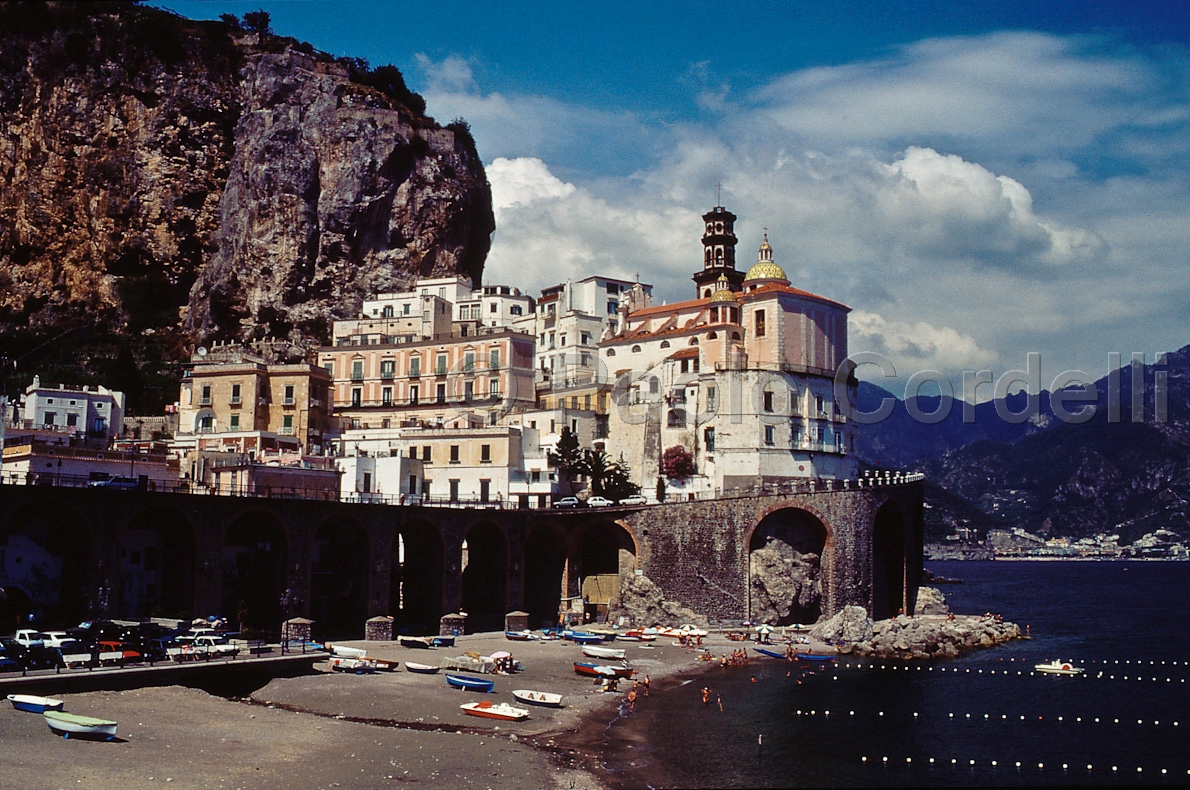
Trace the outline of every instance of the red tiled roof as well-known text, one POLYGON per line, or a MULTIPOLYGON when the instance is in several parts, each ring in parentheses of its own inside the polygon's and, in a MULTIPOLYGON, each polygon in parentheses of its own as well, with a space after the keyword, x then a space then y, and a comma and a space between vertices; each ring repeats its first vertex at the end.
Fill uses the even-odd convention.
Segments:
POLYGON ((699 349, 696 347, 689 347, 687 348, 681 349, 668 356, 667 359, 674 359, 697 358, 699 355, 699 349))
POLYGON ((630 313, 628 317, 646 317, 664 313, 704 307, 710 303, 710 298, 702 298, 665 305, 655 306, 646 308, 630 313))
POLYGON ((748 301, 757 296, 784 293, 791 295, 814 300, 841 308, 846 311, 850 311, 849 307, 838 302, 794 287, 775 283, 769 283, 758 287, 750 291, 738 293, 738 297, 742 301, 748 301))

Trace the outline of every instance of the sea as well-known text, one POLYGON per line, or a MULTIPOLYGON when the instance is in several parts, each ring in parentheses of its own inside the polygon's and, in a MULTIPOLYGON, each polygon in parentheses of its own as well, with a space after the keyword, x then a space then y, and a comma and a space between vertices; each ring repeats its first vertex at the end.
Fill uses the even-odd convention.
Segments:
POLYGON ((946 662, 890 662, 841 657, 834 669, 803 671, 776 659, 759 658, 740 668, 712 668, 668 689, 654 689, 650 697, 608 723, 601 755, 608 783, 617 788, 680 787, 1114 785, 1190 785, 1190 563, 1113 561, 927 562, 928 570, 963 583, 939 585, 953 611, 966 614, 995 613, 1029 630, 1030 638, 976 651, 946 662), (1081 678, 1033 674, 1033 665, 1060 658, 1087 669, 1081 678), (701 687, 711 687, 710 704, 702 704, 701 687))

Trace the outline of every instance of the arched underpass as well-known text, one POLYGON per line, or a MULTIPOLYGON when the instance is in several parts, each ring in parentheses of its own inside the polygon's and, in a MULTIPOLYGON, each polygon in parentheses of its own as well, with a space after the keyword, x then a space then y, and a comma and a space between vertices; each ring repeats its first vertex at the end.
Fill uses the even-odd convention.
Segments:
POLYGON ((414 520, 402 525, 393 541, 390 568, 390 586, 389 611, 394 617, 394 627, 400 631, 417 634, 436 634, 443 611, 442 599, 443 583, 443 543, 438 529, 429 522, 414 520))
POLYGON ((310 612, 319 636, 326 639, 358 638, 362 635, 363 623, 367 618, 367 585, 370 554, 367 535, 360 525, 351 520, 337 520, 321 525, 315 535, 311 568, 311 591, 310 612))
POLYGON ((507 612, 507 587, 508 559, 507 542, 501 527, 489 522, 481 522, 468 530, 462 549, 462 608, 467 614, 467 628, 468 632, 502 630, 504 617, 507 612))
POLYGON ((748 548, 750 615, 752 620, 778 625, 815 622, 822 613, 823 598, 821 558, 827 542, 827 529, 820 519, 808 511, 793 507, 779 509, 765 516, 753 531, 748 548))
POLYGON ((137 514, 129 524, 122 538, 120 617, 127 619, 154 617, 188 618, 193 616, 195 601, 195 535, 189 521, 183 513, 172 509, 148 509, 137 514))
POLYGON ((604 521, 585 526, 578 535, 576 571, 581 581, 581 593, 584 603, 584 619, 594 622, 606 621, 609 608, 618 595, 622 576, 636 569, 636 545, 630 532, 621 525, 611 521, 604 521))
POLYGON ((906 607, 905 574, 905 529, 903 517, 898 506, 892 502, 884 504, 877 512, 873 530, 872 606, 874 620, 885 619, 896 615, 906 607))
POLYGON ((111 616, 114 590, 99 585, 91 534, 79 514, 67 508, 49 506, 18 512, 9 522, 11 527, 0 535, 0 544, 5 560, 0 567, 0 586, 20 589, 27 599, 28 611, 19 614, 23 617, 34 614, 34 626, 46 623, 76 623, 89 617, 111 616))
POLYGON ((537 524, 530 528, 525 545, 524 577, 525 609, 530 615, 530 626, 534 628, 556 625, 564 591, 563 584, 567 556, 565 535, 560 527, 555 524, 537 524))
POLYGON ((282 611, 282 598, 285 594, 288 545, 283 527, 270 515, 258 512, 241 514, 228 529, 223 546, 222 615, 239 625, 241 631, 275 632, 288 613, 282 611))

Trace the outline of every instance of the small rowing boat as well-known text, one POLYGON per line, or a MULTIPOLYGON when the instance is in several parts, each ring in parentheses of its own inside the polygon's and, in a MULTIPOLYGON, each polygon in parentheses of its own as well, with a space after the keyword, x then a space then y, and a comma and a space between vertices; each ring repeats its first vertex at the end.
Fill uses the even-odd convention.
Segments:
POLYGON ((42 713, 49 711, 61 711, 64 706, 64 701, 59 699, 30 695, 18 694, 10 694, 6 697, 11 703, 14 709, 27 712, 42 713))
POLYGON ((753 649, 758 653, 767 656, 783 660, 787 658, 785 654, 775 651, 754 647, 753 649))
POLYGON ((598 644, 604 641, 603 637, 599 635, 584 632, 570 631, 563 634, 564 637, 579 644, 598 644))
POLYGON ((329 662, 332 670, 340 672, 354 673, 358 675, 374 673, 377 669, 376 661, 362 658, 332 657, 329 662))
POLYGON ((452 674, 449 673, 445 675, 446 681, 449 686, 463 690, 477 691, 487 693, 492 691, 494 687, 494 681, 464 675, 452 674))
POLYGON ((430 639, 430 645, 433 647, 451 647, 455 646, 455 636, 435 636, 430 639))
POLYGON ((613 666, 596 664, 592 662, 574 662, 573 666, 576 674, 598 677, 615 677, 624 678, 631 677, 635 670, 630 667, 617 667, 613 666))
POLYGON ((505 638, 512 641, 528 641, 534 636, 531 632, 527 630, 521 631, 505 631, 505 638))
POLYGON ((426 637, 419 637, 401 636, 398 641, 403 647, 418 649, 429 649, 433 646, 431 640, 426 637))
POLYGON ((544 692, 529 690, 513 690, 512 694, 520 702, 532 705, 558 708, 562 707, 562 695, 544 692))
POLYGON ((407 671, 420 674, 434 674, 438 673, 440 668, 436 666, 407 661, 405 661, 404 664, 407 671))
POLYGON ((521 721, 528 718, 531 713, 526 709, 518 708, 505 703, 494 704, 486 701, 465 703, 459 706, 468 715, 507 721, 521 721))
POLYGON ((117 722, 106 720, 59 711, 45 711, 42 715, 51 731, 68 739, 72 736, 77 738, 107 740, 111 740, 115 738, 117 722))
POLYGON ((1086 671, 1083 668, 1074 666, 1068 662, 1063 662, 1059 659, 1054 661, 1035 665, 1035 671, 1043 674, 1066 675, 1070 676, 1082 674, 1086 671))
POLYGON ((584 644, 581 649, 583 654, 588 657, 606 659, 621 660, 625 659, 625 651, 622 649, 602 647, 584 644))
POLYGON ((366 657, 366 649, 356 648, 328 643, 324 646, 335 656, 346 658, 353 658, 358 659, 366 657))
POLYGON ((799 653, 795 652, 792 657, 797 660, 806 662, 824 664, 835 660, 835 656, 828 654, 821 654, 799 653))

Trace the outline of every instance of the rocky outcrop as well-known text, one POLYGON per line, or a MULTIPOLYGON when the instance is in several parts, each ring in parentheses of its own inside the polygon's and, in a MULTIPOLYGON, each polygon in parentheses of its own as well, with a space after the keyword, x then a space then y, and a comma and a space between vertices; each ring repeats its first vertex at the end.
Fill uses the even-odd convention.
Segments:
POLYGON ((935 615, 914 617, 900 615, 895 618, 874 622, 870 639, 855 644, 847 643, 841 646, 839 652, 884 659, 921 659, 952 658, 972 649, 987 647, 1021 637, 1021 629, 1011 622, 999 622, 989 617, 964 615, 948 616, 935 615))
POLYGON ((609 609, 609 622, 624 616, 632 623, 641 626, 666 626, 677 627, 688 623, 705 628, 709 625, 706 618, 679 604, 665 599, 663 591, 646 576, 627 575, 621 577, 619 593, 609 609))
POLYGON ((812 553, 800 553, 781 540, 770 540, 764 547, 751 552, 749 577, 752 599, 752 616, 755 621, 778 625, 815 621, 820 611, 821 593, 819 566, 819 555, 812 553))
POLYGON ((852 645, 870 640, 873 635, 873 625, 864 608, 857 606, 846 606, 834 616, 815 625, 809 634, 813 640, 839 645, 852 645))
POLYGON ((356 314, 364 296, 399 288, 420 276, 464 273, 479 281, 494 225, 489 186, 465 123, 442 127, 424 115, 420 99, 406 90, 394 68, 387 83, 292 40, 268 36, 261 42, 222 22, 191 22, 159 10, 130 3, 10 4, 0 6, 0 247, 0 331, 22 325, 35 330, 89 324, 132 335, 185 325, 200 339, 247 339, 268 335, 325 341, 327 320, 356 314))
POLYGON ((950 611, 944 595, 937 588, 923 586, 918 589, 917 598, 914 615, 948 615, 950 611))

